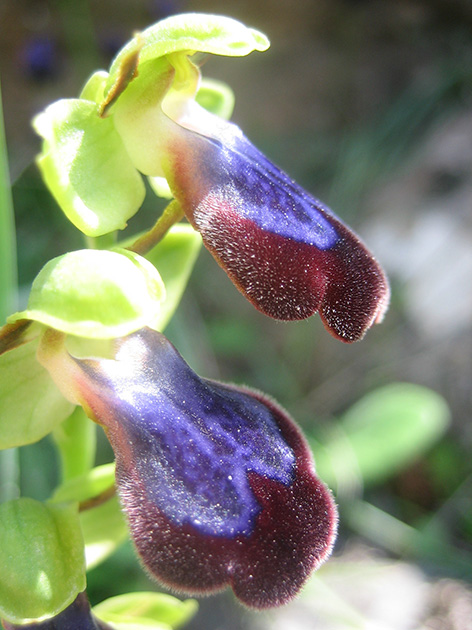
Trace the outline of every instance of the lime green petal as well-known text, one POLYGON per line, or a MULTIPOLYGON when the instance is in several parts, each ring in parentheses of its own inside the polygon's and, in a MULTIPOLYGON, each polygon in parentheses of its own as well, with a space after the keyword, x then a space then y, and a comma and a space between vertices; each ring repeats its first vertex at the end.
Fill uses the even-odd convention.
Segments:
POLYGON ((229 56, 245 56, 255 50, 264 51, 269 47, 269 42, 266 36, 258 31, 247 27, 234 19, 222 16, 200 13, 189 13, 172 16, 153 25, 140 33, 123 48, 112 63, 107 89, 111 91, 122 71, 123 62, 140 48, 139 64, 179 51, 200 52, 229 56))
MULTIPOLYGON (((141 205, 145 195, 145 188, 141 177, 134 167, 114 126, 112 118, 99 118, 97 103, 80 99, 68 99, 55 102, 33 120, 34 129, 45 139, 43 150, 37 161, 45 182, 61 208, 72 223, 86 235, 95 237, 126 227, 127 220, 134 215, 141 205)), ((100 91, 98 77, 84 89, 95 98, 100 91)))
MULTIPOLYGON (((228 85, 221 81, 206 78, 202 78, 195 99, 199 105, 208 111, 224 119, 229 120, 232 115, 234 107, 235 99, 234 93, 228 85)), ((151 188, 158 197, 172 199, 173 195, 165 177, 148 177, 151 188)))
POLYGON ((166 287, 166 297, 162 304, 157 318, 150 324, 155 330, 163 331, 176 311, 184 292, 201 248, 202 242, 201 235, 188 224, 177 224, 167 234, 163 240, 145 256, 159 270, 166 287))
POLYGON ((83 541, 76 504, 47 505, 28 498, 24 498, 0 504, 0 617, 14 623, 24 623, 30 620, 42 619, 56 615, 69 605, 84 588, 86 583, 83 541))
POLYGON ((39 273, 33 284, 27 309, 10 317, 11 322, 21 319, 30 319, 68 334, 96 339, 107 339, 128 335, 158 318, 161 302, 165 296, 165 289, 161 279, 154 266, 141 256, 127 250, 79 250, 58 257, 48 262, 39 273))
POLYGON ((230 119, 233 112, 235 101, 234 92, 226 83, 208 78, 203 78, 195 98, 198 104, 208 111, 226 120, 230 119))
POLYGON ((99 70, 91 75, 84 86, 80 95, 80 99, 92 101, 98 104, 103 100, 106 85, 109 75, 107 71, 99 70))

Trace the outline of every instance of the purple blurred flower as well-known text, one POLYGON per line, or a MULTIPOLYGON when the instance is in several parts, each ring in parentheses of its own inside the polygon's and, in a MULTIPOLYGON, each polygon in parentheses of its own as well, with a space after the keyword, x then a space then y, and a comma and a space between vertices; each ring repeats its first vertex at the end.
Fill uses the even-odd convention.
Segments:
POLYGON ((58 68, 58 55, 56 45, 51 37, 45 36, 37 36, 27 41, 24 45, 21 53, 23 66, 30 77, 37 80, 41 80, 51 78, 57 74, 58 68))

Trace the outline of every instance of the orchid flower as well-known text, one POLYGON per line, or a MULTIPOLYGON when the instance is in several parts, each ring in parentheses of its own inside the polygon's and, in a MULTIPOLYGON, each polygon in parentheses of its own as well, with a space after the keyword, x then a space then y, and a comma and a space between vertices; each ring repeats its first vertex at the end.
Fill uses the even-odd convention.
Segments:
POLYGON ((316 476, 310 451, 298 427, 276 403, 259 392, 198 377, 161 333, 145 328, 120 340, 113 359, 78 359, 68 352, 62 334, 52 330, 45 331, 37 355, 68 400, 83 406, 89 416, 104 427, 116 456, 116 484, 138 554, 149 572, 169 587, 188 594, 210 593, 231 585, 237 597, 249 607, 264 608, 286 603, 298 592, 308 577, 330 554, 336 533, 337 513, 331 493, 316 476))
POLYGON ((240 56, 269 47, 267 39, 260 33, 225 17, 190 14, 166 19, 136 36, 118 55, 108 73, 96 73, 85 86, 81 98, 56 102, 36 119, 35 127, 45 140, 39 163, 46 181, 69 218, 88 235, 95 236, 123 228, 141 204, 145 190, 139 173, 166 182, 174 199, 164 220, 171 223, 185 215, 194 228, 200 232, 203 242, 241 292, 263 313, 281 320, 303 319, 318 311, 327 329, 336 337, 348 343, 362 338, 368 328, 382 319, 389 302, 389 284, 379 264, 355 234, 321 202, 311 196, 253 146, 238 127, 199 105, 200 72, 191 55, 198 52, 240 56))

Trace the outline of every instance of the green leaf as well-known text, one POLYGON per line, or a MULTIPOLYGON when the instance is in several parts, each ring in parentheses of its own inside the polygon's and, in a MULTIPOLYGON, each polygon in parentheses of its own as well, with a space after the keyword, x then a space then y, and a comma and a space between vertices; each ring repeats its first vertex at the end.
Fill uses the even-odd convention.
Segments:
POLYGON ((198 606, 197 601, 190 599, 181 601, 176 598, 166 594, 150 592, 135 592, 121 595, 107 599, 94 607, 93 611, 98 618, 110 623, 119 630, 143 630, 147 628, 152 629, 170 630, 184 624, 196 613, 198 606))
POLYGON ((64 398, 50 377, 48 372, 36 361, 37 338, 12 349, 0 355, 0 448, 4 449, 36 442, 49 433, 71 414, 74 406, 64 398))
POLYGON ((245 26, 240 22, 227 17, 201 13, 189 13, 172 16, 153 25, 137 35, 118 54, 111 66, 107 87, 108 91, 112 90, 123 71, 123 64, 139 50, 139 66, 148 61, 179 51, 200 52, 229 56, 245 56, 255 50, 264 51, 269 47, 269 42, 266 36, 258 31, 245 26))
POLYGON ((82 475, 91 469, 95 460, 96 442, 96 426, 86 415, 81 407, 76 407, 71 416, 54 429, 53 436, 55 442, 58 448, 61 460, 62 476, 63 480, 74 478, 82 475))
MULTIPOLYGON (((435 443, 448 427, 450 414, 447 404, 442 397, 432 390, 418 385, 406 383, 395 383, 376 390, 367 395, 349 409, 342 418, 341 426, 346 444, 355 460, 355 466, 364 483, 381 482, 411 463, 435 443)), ((332 452, 336 445, 332 443, 328 448, 332 452)))
POLYGON ((226 83, 208 78, 203 78, 195 98, 198 104, 210 112, 224 119, 229 120, 233 112, 235 100, 234 92, 226 83))
MULTIPOLYGON (((38 159, 38 164, 47 185, 61 208, 72 223, 86 235, 95 237, 126 227, 127 220, 134 215, 142 204, 145 194, 145 188, 142 178, 133 165, 115 128, 112 118, 101 118, 98 113, 98 105, 94 102, 81 99, 64 99, 54 103, 34 119, 33 125, 38 134, 44 138, 43 150, 38 159)), ((87 95, 97 99, 100 89, 100 77, 91 79, 84 89, 87 95)))
POLYGON ((0 616, 13 623, 23 623, 56 615, 69 605, 86 586, 83 544, 76 504, 47 505, 28 498, 23 498, 0 504, 0 616))
POLYGON ((332 487, 336 487, 338 496, 361 492, 363 485, 382 482, 410 464, 428 450, 443 434, 448 427, 450 416, 448 405, 442 397, 431 389, 408 383, 394 383, 370 392, 351 407, 321 443, 309 438, 315 457, 317 471, 321 478, 332 487))
POLYGON ((123 336, 133 332, 155 320, 159 313, 160 303, 165 297, 165 288, 155 267, 142 257, 127 250, 108 251, 104 250, 79 250, 58 257, 48 262, 39 273, 33 284, 27 309, 10 317, 10 323, 22 319, 30 319, 65 333, 95 339, 105 339, 123 336))
POLYGON ((128 528, 116 495, 98 506, 85 510, 80 513, 80 521, 85 544, 85 551, 87 570, 91 569, 101 563, 110 555, 125 541, 128 536, 128 528))

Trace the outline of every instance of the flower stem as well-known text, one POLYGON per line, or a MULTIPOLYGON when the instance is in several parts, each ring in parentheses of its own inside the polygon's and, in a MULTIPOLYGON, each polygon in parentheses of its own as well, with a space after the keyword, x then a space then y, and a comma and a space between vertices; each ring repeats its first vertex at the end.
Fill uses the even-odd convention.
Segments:
POLYGON ((143 255, 150 251, 164 236, 169 229, 185 215, 180 205, 176 200, 172 200, 163 212, 153 227, 145 234, 136 240, 128 249, 138 254, 143 255))
POLYGON ((89 472, 94 465, 96 448, 96 425, 87 418, 82 408, 76 407, 71 416, 59 425, 53 432, 53 437, 60 455, 62 472, 62 482, 64 482, 89 472))
POLYGON ((107 249, 111 248, 115 246, 117 241, 117 235, 116 231, 101 235, 103 236, 95 237, 86 236, 85 238, 86 244, 89 249, 107 249))
MULTIPOLYGON (((17 308, 17 266, 15 228, 11 192, 8 159, 3 118, 1 87, 0 88, 0 326, 4 324, 6 317, 17 308)), ((19 463, 19 452, 17 447, 0 452, 0 503, 17 497, 19 493, 20 474, 19 463)))
POLYGON ((17 293, 16 248, 15 231, 8 164, 1 97, 1 87, 0 90, 0 298, 0 326, 9 314, 16 309, 17 293))

